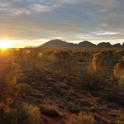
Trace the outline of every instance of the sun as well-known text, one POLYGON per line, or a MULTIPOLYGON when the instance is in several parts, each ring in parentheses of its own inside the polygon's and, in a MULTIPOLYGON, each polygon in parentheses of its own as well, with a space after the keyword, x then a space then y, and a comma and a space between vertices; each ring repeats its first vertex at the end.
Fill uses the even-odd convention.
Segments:
POLYGON ((0 48, 3 49, 11 48, 12 46, 12 41, 8 40, 0 40, 0 48))

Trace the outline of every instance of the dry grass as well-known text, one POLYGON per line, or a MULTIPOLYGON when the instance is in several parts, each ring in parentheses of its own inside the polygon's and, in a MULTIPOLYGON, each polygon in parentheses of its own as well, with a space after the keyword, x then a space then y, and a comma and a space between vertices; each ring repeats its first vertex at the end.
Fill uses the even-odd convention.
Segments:
POLYGON ((80 112, 78 116, 76 117, 77 116, 73 117, 72 116, 72 120, 71 124, 95 124, 95 120, 93 115, 90 113, 80 112))
POLYGON ((4 59, 1 54, 0 69, 0 93, 0 122, 3 124, 19 124, 19 122, 17 123, 18 118, 21 120, 20 123, 33 124, 40 124, 40 118, 42 121, 42 117, 40 113, 41 110, 42 114, 53 119, 59 119, 61 120, 66 113, 71 113, 75 114, 75 117, 72 124, 93 124, 95 121, 94 117, 90 109, 94 108, 94 111, 97 112, 97 109, 102 106, 104 106, 107 108, 102 113, 106 112, 106 117, 108 112, 109 112, 111 108, 107 107, 106 104, 115 103, 118 107, 119 110, 124 103, 124 87, 121 85, 116 85, 120 83, 123 84, 123 80, 120 80, 120 71, 123 72, 123 68, 120 68, 120 62, 124 63, 123 57, 124 55, 124 50, 108 49, 89 49, 91 50, 83 49, 53 49, 31 48, 24 48, 26 49, 14 50, 10 51, 4 59), (88 108, 88 112, 81 112, 84 108, 88 108), (42 105, 40 104, 45 104, 39 110, 37 106, 42 105), (6 122, 3 122, 3 117, 6 116, 6 122), (101 102, 98 101, 96 97, 101 98, 101 102), (16 108, 18 104, 22 106, 20 108, 16 108), (26 84, 22 82, 29 82, 26 84), (87 102, 81 102, 85 100, 87 102), (33 92, 31 91, 33 87, 33 92), (63 115, 63 111, 65 112, 63 115), (77 117, 76 115, 79 114, 77 117))
POLYGON ((59 119, 57 118, 61 118, 65 115, 57 108, 59 107, 53 106, 42 106, 41 109, 41 111, 44 115, 49 116, 49 117, 59 119))

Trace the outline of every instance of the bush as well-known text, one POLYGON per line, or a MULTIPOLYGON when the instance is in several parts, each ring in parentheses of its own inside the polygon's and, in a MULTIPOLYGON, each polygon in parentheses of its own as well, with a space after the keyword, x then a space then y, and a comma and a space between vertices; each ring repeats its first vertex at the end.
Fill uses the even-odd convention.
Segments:
POLYGON ((56 106, 43 106, 41 107, 41 111, 44 115, 54 118, 59 118, 63 117, 63 112, 62 114, 56 106))
POLYGON ((41 124, 41 114, 39 108, 35 106, 28 104, 23 104, 23 105, 19 107, 16 111, 16 115, 18 119, 18 123, 23 124, 41 124))
MULTIPOLYGON (((6 54, 2 54, 2 56, 0 52, 0 102, 6 106, 8 107, 14 103, 14 102, 16 91, 17 80, 19 79, 22 74, 21 68, 16 62, 15 58, 12 53, 6 54)), ((0 109, 3 109, 1 106, 0 109)))
POLYGON ((80 112, 78 116, 74 116, 72 119, 72 120, 71 124, 94 124, 95 122, 94 116, 90 113, 80 112))
POLYGON ((101 75, 97 73, 92 73, 94 74, 87 73, 85 72, 84 80, 82 82, 82 88, 86 89, 92 92, 92 91, 96 91, 94 92, 98 91, 97 92, 102 90, 106 87, 108 86, 108 82, 103 78, 102 77, 101 75))
POLYGON ((32 92, 32 88, 29 84, 23 83, 19 83, 21 84, 17 84, 16 88, 17 92, 17 96, 18 95, 24 96, 31 93, 32 92))
POLYGON ((5 112, 2 110, 0 110, 0 124, 17 124, 15 115, 14 111, 9 112, 5 112))
POLYGON ((16 106, 16 108, 14 108, 9 111, 4 111, 0 110, 0 124, 42 124, 40 123, 44 121, 42 120, 41 119, 41 114, 38 107, 28 104, 24 104, 16 106))
POLYGON ((91 61, 92 68, 94 72, 99 72, 103 74, 104 75, 108 74, 112 74, 113 72, 113 67, 117 61, 118 60, 117 56, 110 52, 98 52, 100 53, 95 53, 93 56, 92 63, 91 61))
POLYGON ((114 76, 117 78, 119 78, 121 74, 121 70, 122 72, 121 68, 120 63, 117 63, 114 67, 114 76))
POLYGON ((117 63, 114 68, 114 75, 115 77, 118 81, 118 85, 123 88, 124 88, 124 62, 119 62, 121 63, 117 63))

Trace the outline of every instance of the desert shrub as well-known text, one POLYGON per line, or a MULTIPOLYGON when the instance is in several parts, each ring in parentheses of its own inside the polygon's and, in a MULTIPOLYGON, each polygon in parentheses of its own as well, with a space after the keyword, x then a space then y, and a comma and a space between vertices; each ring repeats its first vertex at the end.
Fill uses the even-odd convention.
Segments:
POLYGON ((124 73, 120 78, 118 82, 119 87, 124 89, 124 73))
POLYGON ((13 111, 9 112, 5 112, 1 110, 0 111, 0 124, 17 124, 16 121, 15 115, 13 111))
POLYGON ((94 54, 92 61, 92 64, 91 62, 93 70, 96 71, 97 71, 97 65, 98 67, 97 63, 100 58, 101 53, 96 53, 98 54, 94 54))
POLYGON ((6 70, 6 80, 8 83, 8 84, 12 85, 17 83, 17 79, 18 80, 21 75, 22 77, 22 72, 21 68, 17 63, 13 62, 14 63, 8 63, 8 66, 6 70))
POLYGON ((54 118, 59 118, 63 117, 63 113, 61 112, 60 111, 56 106, 43 106, 41 107, 41 111, 44 115, 54 118))
POLYGON ((103 78, 102 77, 100 74, 96 73, 89 73, 85 72, 84 78, 82 82, 82 88, 84 88, 90 91, 98 91, 102 90, 109 85, 107 81, 103 78))
POLYGON ((120 78, 119 77, 121 74, 121 68, 120 63, 117 63, 114 68, 114 75, 116 78, 120 78))
POLYGON ((0 124, 40 124, 40 112, 38 108, 34 106, 27 104, 19 105, 21 106, 17 107, 15 106, 19 103, 17 103, 16 99, 18 96, 18 94, 27 94, 27 93, 31 92, 31 87, 27 84, 23 83, 18 84, 18 80, 22 75, 22 71, 20 65, 18 65, 17 61, 16 63, 16 59, 13 55, 9 54, 5 54, 1 56, 0 57, 1 61, 0 62, 0 124), (17 92, 18 90, 18 93, 17 92))
POLYGON ((25 83, 20 83, 19 85, 18 83, 16 87, 17 91, 17 95, 22 96, 24 96, 28 94, 31 94, 32 90, 32 88, 29 84, 25 83))
POLYGON ((69 124, 78 124, 78 117, 75 115, 73 115, 69 124))
POLYGON ((80 112, 80 109, 76 106, 69 106, 68 109, 69 112, 74 113, 76 114, 80 112))
POLYGON ((121 88, 110 86, 112 87, 108 87, 108 89, 106 89, 101 92, 99 92, 99 96, 108 101, 112 103, 115 103, 119 105, 123 106, 124 102, 124 95, 123 88, 119 89, 121 88))
POLYGON ((78 118, 79 124, 81 121, 81 124, 84 124, 82 123, 87 124, 93 124, 94 122, 94 116, 90 113, 85 113, 81 112, 81 114, 80 112, 78 118))
POLYGON ((72 120, 71 124, 95 124, 95 120, 93 115, 90 113, 80 112, 78 116, 74 116, 72 119, 72 120))
POLYGON ((109 60, 107 56, 106 57, 106 53, 102 52, 97 52, 99 53, 95 53, 93 56, 91 64, 93 69, 95 72, 100 72, 98 71, 102 72, 103 71, 105 67, 104 66, 107 62, 109 60))
POLYGON ((124 121, 122 120, 123 121, 119 120, 118 121, 117 120, 115 124, 124 124, 124 121))
POLYGON ((18 119, 18 123, 23 124, 41 124, 41 114, 39 108, 35 106, 28 104, 24 103, 26 104, 21 105, 23 106, 18 107, 18 109, 16 111, 16 115, 18 119))
POLYGON ((118 80, 118 84, 121 88, 122 87, 124 86, 124 62, 123 61, 121 62, 116 64, 114 68, 114 74, 115 78, 118 80))
POLYGON ((99 72, 106 75, 107 74, 112 74, 113 70, 113 66, 114 66, 118 59, 117 56, 110 52, 98 52, 100 53, 95 53, 93 56, 91 64, 92 66, 93 71, 95 72, 99 72))
POLYGON ((0 124, 42 124, 40 123, 44 121, 42 120, 41 119, 41 115, 38 107, 28 104, 24 103, 26 104, 19 105, 14 108, 10 111, 5 112, 1 111, 0 112, 0 124))
POLYGON ((122 114, 121 114, 115 123, 116 124, 124 124, 124 115, 122 114))
MULTIPOLYGON (((2 54, 0 57, 0 99, 1 97, 0 102, 1 102, 7 106, 10 105, 10 98, 11 100, 11 105, 14 100, 16 92, 16 87, 17 81, 20 77, 22 75, 22 71, 21 68, 16 62, 15 58, 13 54, 9 53, 10 54, 2 54), (9 100, 9 105, 8 103, 9 100)), ((1 107, 0 107, 1 110, 3 108, 1 107)))

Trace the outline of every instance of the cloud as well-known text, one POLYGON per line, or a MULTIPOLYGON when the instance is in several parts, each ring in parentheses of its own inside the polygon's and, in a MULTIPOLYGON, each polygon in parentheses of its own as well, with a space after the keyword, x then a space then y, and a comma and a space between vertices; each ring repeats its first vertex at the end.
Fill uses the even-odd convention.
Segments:
POLYGON ((53 5, 50 5, 46 3, 41 3, 41 1, 39 0, 7 0, 3 1, 0 5, 0 13, 10 16, 9 15, 13 16, 18 15, 24 14, 27 15, 34 13, 43 12, 53 11, 51 10, 53 9, 57 6, 53 5))
POLYGON ((48 12, 52 10, 52 9, 54 9, 49 6, 44 5, 40 4, 31 4, 25 7, 26 8, 22 8, 16 9, 18 8, 12 9, 11 8, 11 13, 14 15, 21 15, 22 14, 29 15, 33 13, 46 12, 48 12))
MULTIPOLYGON (((82 2, 82 0, 56 0, 56 2, 66 4, 74 4, 82 2)), ((85 0, 83 0, 83 1, 84 1, 85 0)))
POLYGON ((94 32, 90 33, 93 34, 97 36, 110 36, 119 34, 119 32, 106 31, 99 31, 98 32, 94 32))
POLYGON ((87 2, 88 2, 95 5, 95 6, 105 8, 110 8, 114 6, 116 1, 114 0, 87 0, 87 2))
POLYGON ((0 0, 1 4, 0 5, 0 26, 2 30, 0 30, 0 37, 6 36, 7 34, 10 38, 19 39, 31 39, 29 40, 41 39, 46 38, 44 39, 57 38, 55 37, 66 38, 68 40, 74 40, 72 41, 83 40, 107 40, 122 39, 124 38, 123 34, 124 30, 124 10, 123 5, 124 7, 124 1, 122 0, 0 0))
POLYGON ((114 6, 116 2, 116 0, 57 0, 59 3, 64 4, 77 4, 81 3, 84 4, 85 3, 95 5, 96 7, 109 8, 114 6))
POLYGON ((0 5, 0 13, 6 14, 10 15, 10 14, 14 16, 14 15, 18 15, 23 14, 28 15, 34 13, 42 12, 46 12, 53 11, 55 9, 65 5, 66 4, 81 4, 83 8, 83 4, 87 4, 92 5, 96 7, 106 8, 113 7, 115 4, 115 0, 4 0, 0 0, 2 1, 0 5))

